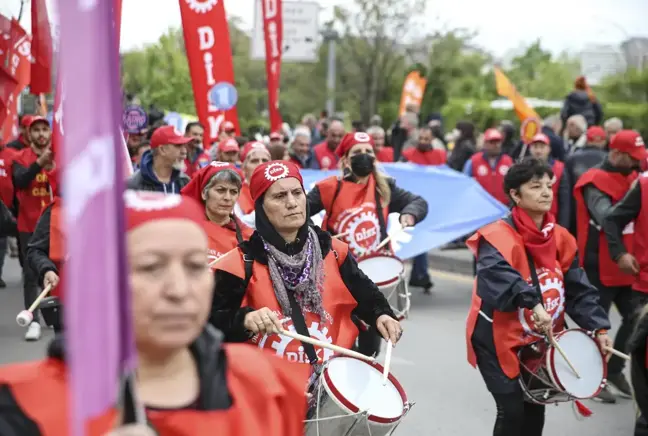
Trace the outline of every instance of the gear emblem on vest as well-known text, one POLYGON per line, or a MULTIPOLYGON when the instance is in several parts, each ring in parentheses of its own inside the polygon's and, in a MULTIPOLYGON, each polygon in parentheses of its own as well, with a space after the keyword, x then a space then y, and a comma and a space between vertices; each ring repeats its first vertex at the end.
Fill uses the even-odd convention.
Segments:
POLYGON ((289 173, 289 168, 284 164, 276 162, 278 163, 273 163, 267 166, 264 173, 266 179, 273 182, 286 177, 289 173))
POLYGON ((380 237, 380 225, 377 216, 372 211, 364 211, 358 217, 353 218, 349 226, 349 247, 355 254, 359 255, 368 250, 378 245, 380 237))
MULTIPOLYGON (((290 343, 297 340, 287 336, 273 334, 269 336, 265 334, 259 343, 259 348, 263 348, 270 337, 274 340, 270 347, 275 350, 276 355, 285 359, 291 362, 306 363, 310 362, 301 342, 296 351, 286 351, 290 343)), ((313 321, 308 329, 309 335, 313 338, 331 344, 333 343, 332 338, 328 336, 328 327, 320 328, 320 323, 313 321)), ((316 348, 316 352, 320 361, 325 361, 329 359, 334 355, 334 351, 324 348, 316 348)), ((286 329, 296 334, 296 329, 292 323, 286 329)))
POLYGON ((509 169, 509 166, 507 165, 503 165, 499 167, 499 173, 503 176, 505 176, 507 173, 509 169))
POLYGON ((218 4, 218 0, 185 0, 190 9, 197 13, 202 14, 209 12, 212 8, 218 4))
MULTIPOLYGON (((557 321, 564 311, 565 299, 564 283, 561 278, 553 276, 553 278, 548 277, 543 280, 539 280, 544 306, 548 314, 552 317, 553 325, 555 327, 557 321)), ((523 308, 518 311, 520 322, 526 334, 540 338, 545 337, 533 329, 534 324, 532 316, 532 311, 523 308)))
POLYGON ((324 156, 321 163, 322 169, 329 169, 331 165, 331 160, 328 156, 324 156))
POLYGON ((484 176, 488 175, 489 172, 487 167, 485 166, 487 165, 480 165, 477 170, 478 175, 480 176, 484 176))

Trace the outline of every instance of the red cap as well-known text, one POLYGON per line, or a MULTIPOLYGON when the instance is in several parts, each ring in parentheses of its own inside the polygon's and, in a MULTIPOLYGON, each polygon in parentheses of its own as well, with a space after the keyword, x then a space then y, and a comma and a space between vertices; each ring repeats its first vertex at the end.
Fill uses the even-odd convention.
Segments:
POLYGON ((21 126, 25 128, 27 128, 29 127, 34 116, 32 115, 24 115, 21 120, 21 126))
POLYGON ((335 151, 336 155, 341 158, 347 154, 352 147, 358 144, 368 144, 375 147, 373 138, 368 134, 364 132, 354 132, 345 134, 335 151))
POLYGON ((542 143, 546 145, 550 145, 550 141, 547 135, 543 134, 544 133, 541 133, 534 135, 530 142, 531 144, 536 143, 542 143))
POLYGON ((270 154, 265 144, 261 142, 257 141, 253 141, 245 144, 240 154, 241 161, 245 161, 246 158, 251 151, 256 150, 261 150, 265 152, 270 156, 270 154))
POLYGON ((592 126, 587 129, 586 136, 588 142, 594 142, 603 141, 607 139, 607 135, 605 131, 602 127, 598 126, 592 126))
POLYGON ((190 182, 181 190, 181 194, 192 198, 199 203, 203 203, 202 192, 205 187, 212 178, 215 175, 219 172, 225 170, 233 170, 243 181, 243 178, 239 170, 232 164, 224 162, 213 161, 208 165, 202 168, 194 174, 190 182))
POLYGON ((127 223, 127 230, 130 231, 148 222, 167 219, 182 219, 194 222, 203 228, 204 214, 204 208, 199 205, 193 198, 176 194, 166 194, 159 192, 146 192, 142 191, 126 190, 124 195, 127 223))
POLYGON ((151 149, 152 149, 168 144, 179 145, 183 145, 189 143, 193 138, 183 136, 174 126, 163 126, 156 129, 153 133, 150 140, 150 145, 151 149))
POLYGON ((43 122, 50 126, 50 122, 44 117, 40 116, 31 116, 29 120, 29 124, 26 125, 28 126, 26 127, 31 128, 32 125, 38 122, 43 122))
POLYGON ((218 151, 223 152, 231 152, 236 151, 237 153, 240 149, 240 148, 237 141, 233 138, 227 138, 219 143, 218 146, 218 151))
POLYGON ((621 130, 611 138, 609 146, 610 150, 617 150, 621 152, 626 153, 635 159, 640 161, 646 159, 648 154, 647 154, 644 141, 638 132, 631 130, 621 130))
POLYGON ((486 130, 484 134, 484 138, 483 138, 485 142, 498 141, 502 141, 503 137, 500 131, 496 129, 492 128, 486 130))
POLYGON ((221 125, 220 126, 220 132, 225 132, 229 133, 234 131, 236 130, 234 125, 232 122, 228 121, 223 121, 221 125))
POLYGON ((270 140, 282 140, 282 136, 280 133, 276 132, 271 132, 269 136, 270 140))
POLYGON ((303 180, 298 167, 293 163, 289 161, 270 161, 257 166, 252 175, 249 184, 251 196, 254 202, 259 198, 278 180, 291 177, 298 179, 303 188, 303 180))

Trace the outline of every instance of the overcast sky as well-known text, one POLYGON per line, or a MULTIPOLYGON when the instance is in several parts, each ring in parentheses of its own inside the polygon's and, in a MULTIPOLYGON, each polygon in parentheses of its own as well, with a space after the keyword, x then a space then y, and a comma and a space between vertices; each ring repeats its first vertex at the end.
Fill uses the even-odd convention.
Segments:
MULTIPOLYGON (((577 51, 587 44, 617 44, 630 36, 648 36, 648 0, 541 0, 534 2, 515 0, 429 0, 426 15, 429 19, 428 24, 422 27, 421 31, 445 24, 451 27, 465 27, 479 31, 476 43, 500 56, 540 37, 545 47, 557 53, 564 50, 577 51)), ((170 27, 179 27, 181 23, 178 0, 123 0, 122 51, 153 42, 170 27)), ((251 29, 253 24, 254 0, 224 0, 227 13, 241 18, 246 28, 251 29)), ((16 15, 19 8, 20 0, 0 0, 0 13, 16 15)), ((342 0, 318 0, 322 8, 320 22, 330 16, 333 5, 342 3, 342 0)), ((29 30, 29 13, 25 13, 22 23, 29 30)), ((55 0, 48 0, 49 5, 53 4, 55 0)))

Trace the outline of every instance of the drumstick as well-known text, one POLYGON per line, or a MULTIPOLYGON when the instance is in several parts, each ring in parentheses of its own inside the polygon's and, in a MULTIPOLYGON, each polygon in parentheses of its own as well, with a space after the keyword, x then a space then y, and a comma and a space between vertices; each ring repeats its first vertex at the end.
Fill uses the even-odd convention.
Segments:
POLYGON ((604 349, 614 355, 628 361, 631 360, 630 356, 615 349, 610 347, 605 347, 604 349))
POLYGON ((212 267, 219 261, 220 257, 217 258, 209 263, 208 266, 211 267, 212 267))
POLYGON ((351 234, 351 231, 349 230, 344 232, 333 236, 333 238, 338 239, 345 237, 351 234))
POLYGON ((560 354, 561 355, 577 378, 581 378, 579 374, 571 362, 566 355, 564 351, 560 346, 556 340, 554 338, 552 334, 551 335, 550 333, 549 338, 551 344, 560 354))
POLYGON ((388 340, 385 359, 383 371, 383 380, 382 382, 383 386, 386 386, 388 379, 391 360, 391 356, 393 347, 392 341, 388 340))
POLYGON ((52 289, 52 285, 48 284, 41 293, 27 310, 22 311, 17 315, 16 320, 17 324, 21 326, 21 327, 25 327, 30 324, 33 320, 33 313, 38 307, 40 303, 47 295, 52 289))
POLYGON ((400 227, 393 231, 392 234, 387 236, 373 251, 377 251, 379 250, 389 243, 393 237, 405 229, 407 227, 400 226, 400 227))
POLYGON ((372 362, 375 360, 373 357, 366 356, 360 353, 332 344, 325 342, 306 336, 293 332, 285 330, 281 330, 280 334, 296 339, 302 342, 307 343, 332 350, 341 354, 372 362))

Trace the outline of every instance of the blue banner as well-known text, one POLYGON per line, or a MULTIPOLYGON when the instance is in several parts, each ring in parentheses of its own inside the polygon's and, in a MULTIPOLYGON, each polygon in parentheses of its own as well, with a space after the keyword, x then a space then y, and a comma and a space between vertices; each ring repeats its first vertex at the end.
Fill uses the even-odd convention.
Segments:
MULTIPOLYGON (((392 243, 397 255, 402 259, 407 259, 441 246, 473 232, 481 227, 506 215, 508 211, 506 207, 492 197, 475 180, 445 166, 423 166, 407 163, 381 164, 383 171, 396 180, 397 186, 423 197, 428 203, 429 208, 427 218, 413 228, 400 233, 395 237, 392 243)), ((332 175, 338 175, 339 171, 302 170, 306 190, 310 190, 319 181, 332 175)), ((387 233, 392 232, 398 223, 398 214, 390 214, 387 233)), ((323 213, 312 219, 317 225, 321 224, 323 213)))

